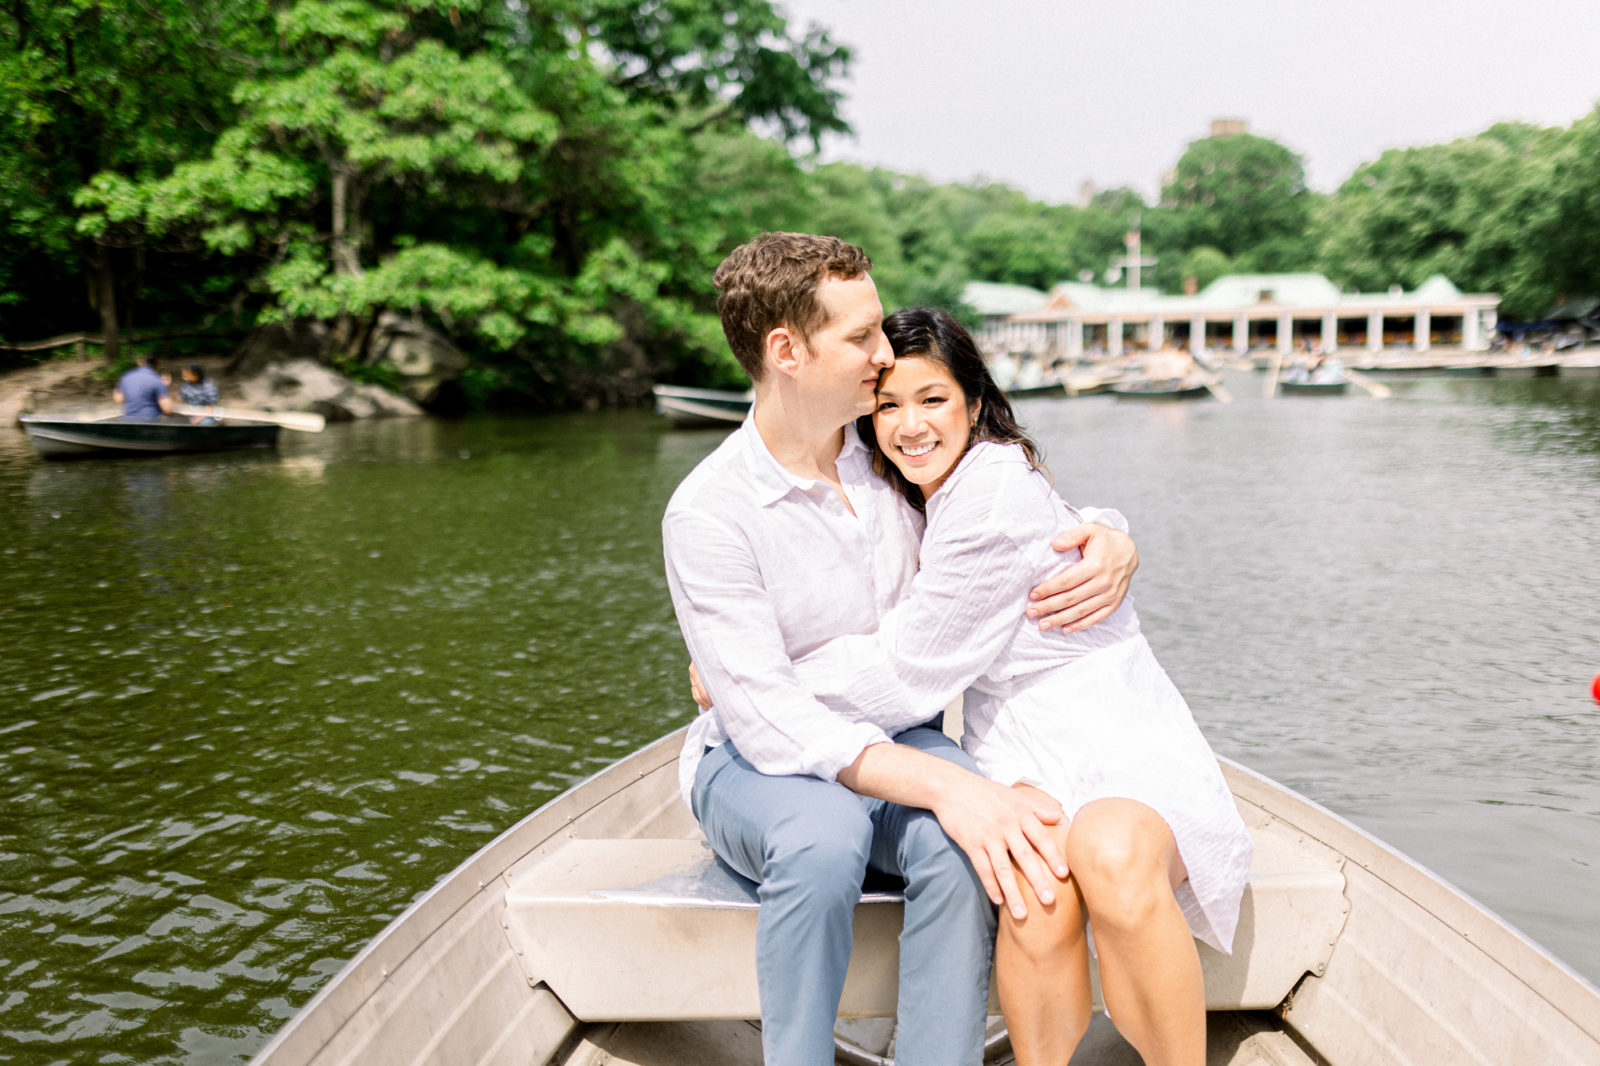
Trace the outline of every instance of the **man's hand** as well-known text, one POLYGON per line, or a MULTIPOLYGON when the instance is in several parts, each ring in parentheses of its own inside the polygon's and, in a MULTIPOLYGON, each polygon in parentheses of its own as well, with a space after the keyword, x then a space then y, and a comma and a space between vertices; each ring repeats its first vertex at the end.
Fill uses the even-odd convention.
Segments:
POLYGON ((1026 905, 1012 866, 1021 870, 1042 905, 1054 902, 1056 884, 1067 877, 1067 865, 1046 826, 1058 823, 1064 815, 1059 805, 1043 794, 1010 788, 982 777, 954 763, 903 744, 877 743, 867 746, 854 762, 839 772, 837 781, 859 794, 932 811, 951 840, 966 853, 990 899, 1020 919, 1026 916, 1026 905))
POLYGON ((993 903, 1006 906, 1018 921, 1026 917, 1026 905, 1012 865, 1021 870, 1041 904, 1049 906, 1055 899, 1055 884, 1066 879, 1067 865, 1046 827, 1060 822, 1063 812, 1059 804, 1042 793, 1021 791, 969 774, 970 784, 933 809, 947 835, 966 853, 993 903))
POLYGON ((1133 541, 1127 534, 1096 523, 1083 523, 1064 532, 1051 542, 1058 552, 1080 547, 1084 558, 1042 582, 1030 591, 1027 617, 1039 620, 1041 631, 1060 625, 1066 632, 1075 632, 1089 627, 1109 617, 1123 601, 1138 565, 1138 553, 1133 541))
POLYGON ((702 711, 711 709, 712 705, 711 697, 703 685, 697 671, 695 664, 691 661, 689 669, 692 696, 702 711))

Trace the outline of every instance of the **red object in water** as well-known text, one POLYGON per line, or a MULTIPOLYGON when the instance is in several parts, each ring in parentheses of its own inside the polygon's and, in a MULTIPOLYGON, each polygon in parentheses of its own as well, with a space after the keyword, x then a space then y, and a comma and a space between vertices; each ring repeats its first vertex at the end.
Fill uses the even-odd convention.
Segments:
POLYGON ((1592 683, 1591 692, 1596 702, 1600 704, 1600 673, 1597 673, 1592 683))

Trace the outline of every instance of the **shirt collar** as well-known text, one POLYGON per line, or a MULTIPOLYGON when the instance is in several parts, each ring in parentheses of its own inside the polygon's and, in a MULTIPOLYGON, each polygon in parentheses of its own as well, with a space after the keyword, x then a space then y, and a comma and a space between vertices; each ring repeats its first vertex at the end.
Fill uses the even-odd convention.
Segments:
MULTIPOLYGON (((762 506, 773 504, 792 491, 810 486, 816 482, 792 474, 775 459, 757 429, 752 412, 736 432, 744 435, 744 444, 750 461, 749 467, 756 490, 757 502, 762 506)), ((843 444, 836 462, 842 469, 847 466, 854 472, 864 461, 868 451, 856 431, 855 422, 845 425, 843 444)))

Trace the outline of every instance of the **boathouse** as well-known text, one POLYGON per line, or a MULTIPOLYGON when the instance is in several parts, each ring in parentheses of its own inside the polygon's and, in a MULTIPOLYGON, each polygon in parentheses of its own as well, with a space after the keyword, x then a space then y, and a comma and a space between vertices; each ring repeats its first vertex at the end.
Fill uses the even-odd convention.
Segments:
POLYGON ((965 288, 962 299, 982 317, 977 340, 987 349, 1072 358, 1114 357, 1130 349, 1157 349, 1167 344, 1243 353, 1253 349, 1293 350, 1301 345, 1331 353, 1343 348, 1363 348, 1372 353, 1402 346, 1420 354, 1436 347, 1472 352, 1487 350, 1496 328, 1500 297, 1495 294, 1463 294, 1447 279, 1436 274, 1412 292, 1395 285, 1386 293, 1344 293, 1323 275, 1313 273, 1225 275, 1193 295, 1166 295, 1148 288, 1104 288, 1089 283, 1063 282, 1047 293, 1022 286, 974 282, 965 288))

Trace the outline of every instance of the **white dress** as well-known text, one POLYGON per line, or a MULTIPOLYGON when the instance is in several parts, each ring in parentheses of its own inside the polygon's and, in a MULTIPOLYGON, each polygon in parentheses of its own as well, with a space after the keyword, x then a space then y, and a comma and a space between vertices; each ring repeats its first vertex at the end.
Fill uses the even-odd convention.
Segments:
POLYGON ((1081 519, 1054 492, 1045 473, 1032 469, 1018 445, 975 444, 930 501, 918 570, 908 597, 889 612, 876 635, 840 637, 795 664, 823 702, 848 715, 852 703, 829 665, 835 656, 860 657, 862 641, 874 641, 892 658, 896 671, 921 706, 938 709, 965 690, 963 745, 985 775, 1008 784, 1026 781, 1060 800, 1069 817, 1093 799, 1132 798, 1156 810, 1171 828, 1190 878, 1175 893, 1193 934, 1220 951, 1230 951, 1252 853, 1251 840, 1210 748, 1142 634, 1130 599, 1104 622, 1077 634, 1043 633, 1024 614, 1027 590, 1075 558, 1052 550, 1049 540, 1081 519))

